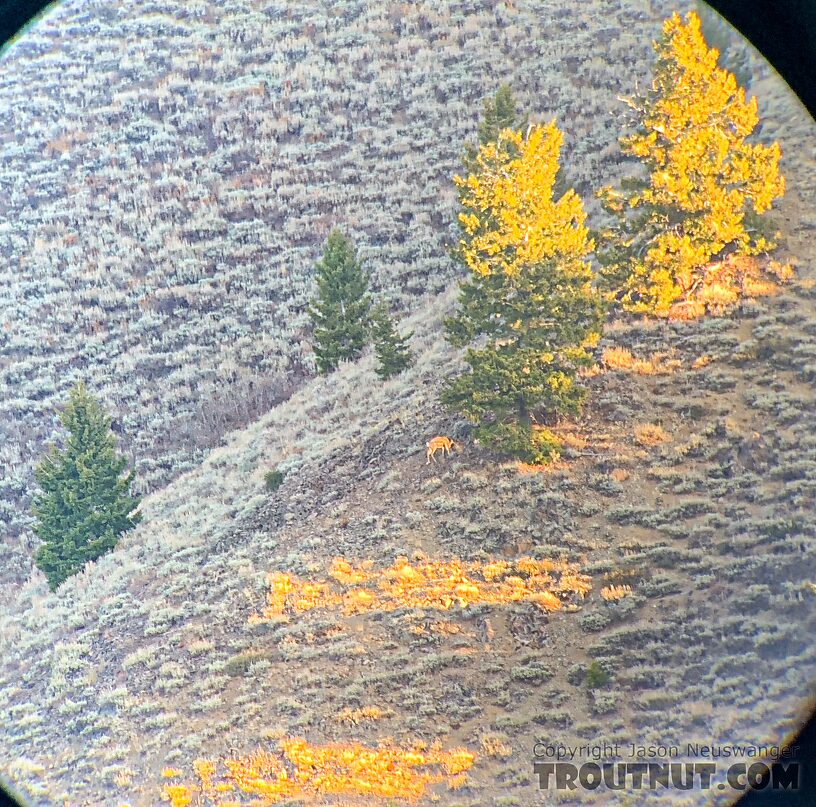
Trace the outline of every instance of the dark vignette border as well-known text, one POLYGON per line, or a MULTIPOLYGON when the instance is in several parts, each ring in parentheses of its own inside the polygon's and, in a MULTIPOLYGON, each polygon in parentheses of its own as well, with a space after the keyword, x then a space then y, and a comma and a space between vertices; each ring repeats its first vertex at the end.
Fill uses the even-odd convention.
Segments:
MULTIPOLYGON (((743 34, 768 60, 805 105, 812 117, 816 120, 816 0, 706 0, 709 4, 743 34)), ((801 748, 802 780, 796 793, 761 791, 747 792, 738 804, 744 807, 759 807, 766 804, 775 807, 812 807, 816 802, 816 712, 799 735, 797 742, 801 748)), ((0 0, 0 45, 5 45, 51 3, 44 0, 0 0)), ((4 791, 0 784, 0 807, 21 807, 22 803, 4 791)))

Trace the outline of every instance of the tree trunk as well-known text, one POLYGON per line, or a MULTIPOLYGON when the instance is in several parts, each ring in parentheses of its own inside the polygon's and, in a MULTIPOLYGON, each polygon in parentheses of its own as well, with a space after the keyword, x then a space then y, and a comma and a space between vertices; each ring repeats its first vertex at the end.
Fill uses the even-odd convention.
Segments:
POLYGON ((531 415, 526 407, 522 398, 519 398, 517 402, 517 409, 519 425, 526 429, 530 429, 532 425, 532 420, 531 415))

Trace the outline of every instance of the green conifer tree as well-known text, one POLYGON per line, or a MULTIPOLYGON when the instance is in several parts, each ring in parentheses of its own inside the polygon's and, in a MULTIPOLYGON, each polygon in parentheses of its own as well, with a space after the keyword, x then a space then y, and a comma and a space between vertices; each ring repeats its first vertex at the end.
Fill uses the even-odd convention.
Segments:
POLYGON ((466 142, 463 162, 466 172, 472 172, 476 166, 476 158, 479 152, 479 147, 497 140, 501 131, 508 129, 521 132, 527 127, 528 115, 521 115, 518 109, 518 103, 509 85, 503 83, 493 96, 484 99, 482 117, 477 130, 478 140, 476 144, 466 142))
POLYGON ((341 361, 352 361, 359 357, 368 341, 370 324, 369 320, 370 298, 367 293, 368 280, 357 258, 353 244, 336 228, 329 235, 322 260, 316 264, 318 294, 309 307, 309 312, 313 322, 315 343, 314 350, 319 372, 326 373, 335 370, 341 361))
POLYGON ((403 335, 399 334, 388 309, 385 304, 381 303, 375 307, 372 316, 372 335, 376 354, 379 364, 375 371, 380 378, 387 379, 400 373, 411 364, 412 358, 408 342, 414 332, 403 335))
POLYGON ((482 444, 528 462, 543 463, 557 455, 557 442, 550 432, 535 427, 536 415, 548 416, 578 411, 585 394, 576 378, 578 370, 593 363, 589 348, 598 342, 603 316, 587 257, 592 249, 581 201, 572 189, 556 200, 553 195, 562 137, 554 123, 531 127, 525 136, 506 128, 496 142, 483 145, 476 158, 474 171, 465 178, 456 177, 462 208, 459 219, 463 234, 458 253, 471 274, 462 285, 458 312, 445 323, 449 341, 456 347, 469 346, 464 357, 471 370, 445 384, 441 399, 451 410, 461 413, 475 425, 474 435, 482 444))
POLYGON ((117 454, 115 438, 110 429, 111 422, 101 406, 88 392, 82 383, 71 389, 68 402, 61 416, 61 422, 69 433, 63 450, 52 447, 37 467, 35 477, 41 491, 35 498, 33 512, 36 519, 35 532, 42 542, 35 559, 37 566, 45 573, 52 592, 63 581, 81 569, 87 561, 96 559, 114 548, 120 535, 141 521, 141 513, 135 512, 141 501, 127 492, 135 476, 132 471, 122 477, 127 461, 117 454))
POLYGON ((522 133, 526 129, 528 122, 528 115, 522 115, 518 109, 518 104, 510 86, 503 83, 493 97, 485 100, 482 119, 478 127, 479 145, 485 145, 496 141, 501 131, 509 128, 522 133))

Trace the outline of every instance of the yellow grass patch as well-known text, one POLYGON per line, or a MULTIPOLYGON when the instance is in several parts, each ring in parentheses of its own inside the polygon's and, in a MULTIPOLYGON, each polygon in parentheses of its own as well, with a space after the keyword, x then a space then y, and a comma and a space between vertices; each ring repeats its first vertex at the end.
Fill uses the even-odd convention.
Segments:
POLYGON ((561 430, 553 436, 564 446, 576 449, 583 449, 589 446, 587 439, 577 432, 561 430))
POLYGON ((491 734, 481 736, 480 745, 485 756, 496 758, 506 758, 511 756, 513 752, 512 748, 503 740, 507 739, 503 735, 491 734))
POLYGON ((646 423, 636 425, 634 429, 635 440, 640 445, 648 447, 652 447, 668 441, 670 438, 663 428, 655 424, 646 423))
POLYGON ((347 723, 351 725, 356 725, 364 721, 373 721, 381 719, 384 714, 381 709, 375 706, 367 706, 356 709, 345 708, 338 713, 335 717, 336 722, 347 723))
POLYGON ((549 473, 558 470, 563 470, 568 467, 565 462, 556 461, 545 464, 532 464, 519 461, 514 464, 518 472, 522 474, 549 473))
POLYGON ((162 800, 171 802, 171 807, 186 807, 194 797, 199 805, 225 805, 222 794, 258 796, 267 805, 291 799, 324 797, 328 795, 358 796, 383 799, 400 799, 414 803, 424 796, 429 786, 443 782, 454 788, 464 785, 462 775, 473 766, 475 755, 464 748, 443 751, 436 744, 426 749, 419 747, 407 749, 385 744, 372 748, 355 743, 314 746, 301 739, 281 740, 277 753, 261 749, 253 753, 224 759, 218 763, 201 760, 196 761, 197 785, 166 785, 162 790, 162 800))
POLYGON ((456 635, 462 632, 461 626, 449 621, 436 621, 429 624, 420 624, 411 626, 408 631, 414 635, 422 636, 431 635, 456 635))
POLYGON ((377 571, 366 564, 355 567, 343 558, 336 558, 329 571, 328 579, 315 581, 301 580, 290 574, 275 572, 268 575, 269 590, 264 611, 249 618, 252 625, 276 619, 286 613, 299 613, 315 609, 337 609, 347 614, 397 610, 403 608, 424 608, 447 610, 455 606, 464 608, 472 604, 500 605, 512 602, 529 601, 548 611, 561 609, 561 598, 570 595, 582 598, 591 588, 590 578, 565 562, 524 558, 513 561, 495 561, 487 564, 467 563, 457 560, 447 562, 420 560, 412 564, 405 558, 400 558, 390 567, 377 571))
POLYGON ((725 260, 701 267, 695 282, 685 297, 673 305, 669 311, 669 319, 694 319, 707 313, 720 314, 743 298, 754 298, 778 293, 780 285, 790 282, 794 275, 793 265, 752 256, 729 255, 725 260))
POLYGON ((610 370, 641 375, 670 374, 680 367, 682 363, 676 359, 669 359, 666 354, 656 353, 644 359, 636 358, 628 349, 620 347, 614 347, 604 350, 601 360, 603 365, 610 370))
POLYGON ((706 312, 706 306, 704 302, 700 300, 681 300, 670 307, 668 314, 668 318, 674 320, 693 320, 702 317, 706 312))
POLYGON ((192 801, 193 793, 187 786, 181 785, 166 785, 162 790, 162 800, 170 802, 170 807, 187 807, 192 801))
POLYGON ((603 587, 600 592, 602 598, 606 601, 617 601, 631 594, 631 586, 627 585, 618 585, 620 586, 610 585, 612 586, 603 587))
POLYGON ((595 377, 601 373, 601 368, 596 364, 591 365, 593 366, 588 367, 584 367, 579 370, 577 374, 579 378, 591 378, 595 377))

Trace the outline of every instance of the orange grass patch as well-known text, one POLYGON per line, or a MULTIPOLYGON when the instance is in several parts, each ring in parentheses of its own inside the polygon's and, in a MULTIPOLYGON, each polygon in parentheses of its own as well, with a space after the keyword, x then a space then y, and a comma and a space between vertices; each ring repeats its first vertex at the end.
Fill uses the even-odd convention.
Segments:
POLYGON ((628 585, 622 585, 618 586, 612 585, 611 586, 603 587, 600 592, 602 598, 606 601, 617 601, 631 594, 632 588, 628 585))
POLYGON ((357 709, 345 708, 335 716, 335 721, 356 725, 364 721, 372 721, 381 719, 384 716, 382 710, 375 706, 366 706, 357 709))
POLYGON ((590 578, 565 562, 527 558, 483 564, 458 561, 423 561, 412 564, 405 558, 398 558, 394 565, 379 571, 372 570, 368 564, 355 567, 343 558, 336 558, 325 581, 304 581, 286 573, 275 572, 268 575, 267 604, 263 611, 250 617, 250 625, 271 621, 286 613, 298 613, 316 609, 338 609, 348 614, 396 610, 402 608, 424 608, 447 610, 457 605, 462 608, 475 604, 498 605, 528 600, 549 611, 558 610, 562 606, 561 598, 572 595, 582 598, 591 590, 590 578))
POLYGON ((641 375, 670 374, 682 365, 682 361, 675 359, 667 359, 666 354, 656 353, 645 359, 638 359, 627 349, 619 347, 614 347, 603 350, 601 362, 607 369, 622 372, 626 372, 641 375))
POLYGON ((776 294, 782 285, 790 282, 794 276, 793 265, 752 256, 731 255, 721 261, 713 262, 700 268, 695 282, 683 298, 670 307, 668 316, 672 319, 695 319, 707 313, 720 314, 743 298, 754 298, 776 294))
POLYGON ((669 436, 661 426, 654 424, 646 423, 636 425, 634 429, 634 434, 636 442, 641 446, 650 447, 656 446, 669 440, 669 436))
POLYGON ((565 469, 569 466, 564 462, 554 461, 547 464, 532 464, 519 461, 515 464, 519 473, 523 474, 546 473, 565 469))
POLYGON ((166 785, 162 790, 162 800, 171 802, 171 807, 186 807, 194 797, 197 804, 225 804, 222 794, 238 795, 242 793, 261 798, 258 804, 274 804, 288 799, 340 795, 385 799, 389 798, 415 802, 424 796, 429 785, 445 783, 452 788, 461 787, 463 774, 472 767, 476 755, 463 748, 443 751, 438 747, 406 749, 385 744, 373 749, 355 743, 314 746, 301 739, 281 740, 277 753, 261 749, 253 753, 224 759, 220 764, 198 759, 194 765, 198 775, 197 785, 166 785))

